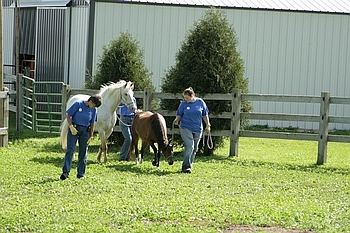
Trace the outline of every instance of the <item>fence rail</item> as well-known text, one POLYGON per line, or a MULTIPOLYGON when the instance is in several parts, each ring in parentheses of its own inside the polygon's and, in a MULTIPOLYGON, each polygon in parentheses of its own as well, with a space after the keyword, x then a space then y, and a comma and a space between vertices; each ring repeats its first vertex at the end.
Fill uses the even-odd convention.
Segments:
MULTIPOLYGON (((327 157, 327 142, 350 142, 350 136, 344 135, 329 135, 328 128, 329 123, 337 123, 350 124, 350 117, 338 116, 330 116, 329 113, 330 106, 337 104, 350 105, 350 98, 338 97, 330 97, 329 92, 322 92, 320 96, 263 95, 261 94, 242 94, 241 91, 236 89, 232 93, 226 94, 206 94, 203 98, 204 100, 231 101, 231 112, 224 112, 218 115, 214 115, 210 114, 210 118, 214 120, 218 118, 223 119, 229 119, 231 122, 230 128, 225 130, 214 130, 211 132, 212 136, 225 136, 230 138, 230 156, 238 156, 239 137, 269 138, 280 139, 301 140, 318 141, 318 145, 317 164, 325 164, 327 157), (242 105, 242 101, 276 102, 289 103, 287 102, 319 104, 320 110, 320 115, 300 114, 293 114, 241 112, 242 105), (241 130, 240 122, 243 120, 273 120, 282 121, 315 122, 319 124, 317 133, 274 132, 268 131, 261 131, 241 130)), ((176 112, 167 110, 152 109, 152 99, 166 99, 179 101, 183 96, 179 93, 175 94, 171 93, 152 92, 151 88, 147 88, 143 91, 134 91, 135 98, 143 100, 143 111, 156 111, 165 116, 175 116, 176 112)), ((98 90, 76 89, 71 89, 67 84, 62 84, 62 96, 61 119, 65 118, 66 103, 70 96, 77 94, 86 94, 90 95, 98 92, 98 90)), ((168 128, 168 134, 179 134, 179 128, 168 128)), ((120 132, 119 126, 115 126, 113 131, 120 132)), ((0 135, 5 134, 6 129, 0 129, 0 135)), ((51 96, 59 96, 61 93, 50 93, 51 96)))
MULTIPOLYGON (((209 114, 211 119, 231 119, 231 124, 230 129, 224 130, 214 130, 211 132, 212 136, 225 136, 230 137, 230 156, 238 156, 239 137, 269 138, 280 139, 301 140, 318 141, 318 145, 317 164, 320 165, 326 163, 327 153, 327 142, 350 142, 350 136, 342 135, 328 135, 328 123, 341 123, 350 124, 350 118, 341 116, 329 116, 329 109, 331 104, 345 104, 350 105, 350 98, 334 97, 330 97, 329 92, 322 92, 320 96, 299 96, 277 95, 247 94, 242 94, 241 91, 236 89, 231 94, 206 94, 203 98, 204 100, 231 101, 232 112, 224 112, 218 115, 209 114), (253 101, 280 102, 311 103, 320 105, 320 115, 296 114, 259 113, 251 113, 241 112, 241 105, 242 101, 253 101), (274 132, 261 131, 241 130, 240 125, 241 120, 270 120, 287 121, 310 122, 319 122, 318 133, 308 133, 274 132)), ((154 92, 150 89, 146 88, 143 92, 139 91, 134 93, 135 98, 139 98, 143 99, 143 110, 148 111, 156 111, 165 116, 175 116, 175 111, 162 110, 158 109, 151 109, 151 103, 153 99, 162 99, 181 100, 183 95, 179 94, 154 92)), ((67 99, 70 95, 81 94, 94 94, 98 92, 97 90, 71 89, 69 89, 67 99)), ((179 134, 179 130, 175 128, 176 129, 168 128, 168 134, 179 134)), ((120 132, 119 126, 115 126, 114 131, 120 132)))

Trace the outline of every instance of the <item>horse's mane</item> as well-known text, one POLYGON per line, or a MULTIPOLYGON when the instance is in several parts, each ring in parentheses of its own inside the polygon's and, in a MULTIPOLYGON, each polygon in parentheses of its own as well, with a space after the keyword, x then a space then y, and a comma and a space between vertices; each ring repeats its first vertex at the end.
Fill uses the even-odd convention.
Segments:
POLYGON ((161 124, 161 122, 159 118, 159 114, 158 113, 154 113, 149 119, 150 119, 150 123, 152 130, 153 128, 154 136, 155 136, 160 149, 162 150, 163 149, 167 147, 168 143, 167 136, 161 124))
POLYGON ((110 95, 114 92, 108 90, 114 90, 123 86, 127 83, 125 80, 121 80, 116 83, 112 82, 109 82, 106 84, 101 85, 100 91, 99 93, 101 97, 106 98, 110 97, 110 95))

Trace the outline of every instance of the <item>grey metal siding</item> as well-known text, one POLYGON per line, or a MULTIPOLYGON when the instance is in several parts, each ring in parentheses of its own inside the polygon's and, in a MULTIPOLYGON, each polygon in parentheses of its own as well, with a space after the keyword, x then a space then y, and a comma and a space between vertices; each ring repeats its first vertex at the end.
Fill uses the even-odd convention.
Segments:
POLYGON ((36 20, 36 8, 25 8, 19 10, 19 27, 20 35, 19 42, 20 46, 19 50, 20 54, 25 54, 34 55, 35 53, 35 46, 36 20))
MULTIPOLYGON (((14 20, 8 20, 5 25, 4 23, 3 26, 3 54, 4 72, 6 74, 10 74, 15 75, 15 68, 11 66, 15 66, 15 58, 14 53, 15 49, 15 45, 14 40, 15 42, 14 31, 14 20)), ((14 9, 8 8, 3 8, 3 18, 6 19, 14 19, 14 9)))
POLYGON ((67 8, 56 9, 58 8, 38 8, 37 19, 38 24, 37 29, 37 36, 36 65, 36 73, 35 77, 37 81, 64 81, 65 72, 64 74, 65 69, 66 57, 65 58, 67 40, 66 36, 67 18, 67 8))
POLYGON ((71 28, 69 33, 70 37, 70 44, 68 62, 69 66, 68 77, 63 81, 68 84, 73 88, 83 88, 85 79, 86 69, 87 48, 88 30, 89 8, 85 7, 76 7, 71 9, 72 13, 71 18, 71 28))
MULTIPOLYGON (((245 62, 246 76, 249 80, 249 92, 263 94, 315 95, 319 96, 322 91, 328 91, 333 96, 347 96, 350 88, 349 76, 350 70, 349 62, 350 48, 349 32, 350 18, 344 14, 328 14, 304 12, 269 11, 233 9, 225 9, 229 23, 234 27, 239 39, 238 49, 245 62)), ((118 36, 122 32, 129 32, 139 43, 141 48, 144 49, 146 66, 153 72, 152 82, 158 89, 166 70, 175 64, 175 55, 185 37, 188 30, 193 27, 194 22, 199 20, 207 8, 197 7, 165 6, 155 5, 111 3, 96 3, 93 70, 96 66, 97 59, 102 53, 102 47, 118 36)), ((256 112, 271 112, 300 114, 307 113, 319 115, 319 106, 312 106, 305 104, 252 103, 256 112)), ((273 126, 291 126, 303 128, 317 128, 319 124, 288 122, 266 121, 253 121, 257 124, 267 124, 273 126)), ((340 105, 331 110, 331 114, 350 116, 350 110, 340 105)), ((345 124, 333 124, 330 128, 350 128, 345 124)))

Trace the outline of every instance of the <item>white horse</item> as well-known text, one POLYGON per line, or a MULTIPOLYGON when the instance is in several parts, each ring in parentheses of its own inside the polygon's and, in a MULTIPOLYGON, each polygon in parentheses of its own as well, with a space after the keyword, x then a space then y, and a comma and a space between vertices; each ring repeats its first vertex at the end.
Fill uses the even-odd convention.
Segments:
MULTIPOLYGON (((104 154, 104 162, 107 163, 107 152, 108 148, 107 144, 107 140, 112 133, 117 119, 116 112, 119 103, 121 102, 125 104, 131 111, 135 111, 136 107, 133 102, 133 90, 134 86, 132 82, 128 82, 121 80, 116 83, 109 83, 109 85, 103 85, 100 90, 99 94, 102 98, 102 102, 101 106, 97 110, 97 121, 94 128, 96 133, 98 132, 101 142, 97 156, 98 163, 99 161, 100 163, 102 151, 104 154)), ((61 134, 60 132, 61 140, 62 149, 66 149, 67 145, 67 138, 68 130, 69 126, 66 118, 61 125, 61 134)), ((78 94, 73 96, 68 100, 67 105, 67 109, 72 106, 73 103, 80 100, 88 100, 89 95, 82 94, 78 94)))

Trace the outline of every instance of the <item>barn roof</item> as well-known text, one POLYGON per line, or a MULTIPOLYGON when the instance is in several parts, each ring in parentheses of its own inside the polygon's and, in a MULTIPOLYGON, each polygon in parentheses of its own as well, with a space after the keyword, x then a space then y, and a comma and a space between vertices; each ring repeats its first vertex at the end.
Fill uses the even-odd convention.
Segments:
POLYGON ((116 2, 140 3, 153 4, 162 4, 196 6, 212 6, 217 7, 236 8, 251 9, 274 10, 299 11, 317 12, 332 13, 341 13, 350 14, 350 0, 116 0, 116 2))
MULTIPOLYGON (((18 1, 18 6, 26 8, 26 7, 30 8, 31 7, 64 7, 70 5, 70 4, 74 6, 81 5, 87 5, 89 2, 89 0, 20 0, 22 1, 18 1)), ((15 7, 15 1, 12 1, 12 3, 7 6, 14 7, 15 7)), ((6 1, 9 2, 11 2, 10 1, 6 1)))

